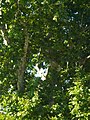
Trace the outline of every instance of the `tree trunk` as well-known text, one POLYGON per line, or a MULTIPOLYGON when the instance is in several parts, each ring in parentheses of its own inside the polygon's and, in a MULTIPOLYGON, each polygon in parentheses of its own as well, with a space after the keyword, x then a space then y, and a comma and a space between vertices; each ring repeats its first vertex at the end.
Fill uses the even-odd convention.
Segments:
POLYGON ((28 47, 29 40, 29 36, 26 26, 24 31, 25 33, 25 38, 24 49, 23 47, 24 51, 23 56, 21 59, 18 70, 18 78, 17 85, 18 91, 21 95, 22 93, 23 95, 25 88, 24 82, 25 84, 24 80, 24 76, 26 64, 26 60, 28 47))

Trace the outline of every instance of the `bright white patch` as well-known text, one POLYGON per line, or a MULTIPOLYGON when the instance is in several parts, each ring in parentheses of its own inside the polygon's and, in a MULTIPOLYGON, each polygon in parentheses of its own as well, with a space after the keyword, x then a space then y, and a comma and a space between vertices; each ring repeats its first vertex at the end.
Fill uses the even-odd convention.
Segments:
POLYGON ((3 44, 7 46, 7 44, 8 46, 7 41, 4 36, 4 32, 1 30, 2 35, 3 39, 3 44))
POLYGON ((76 15, 79 13, 77 12, 73 13, 76 15))
POLYGON ((4 38, 3 44, 7 46, 8 45, 6 40, 4 38))
POLYGON ((88 57, 87 55, 87 59, 89 59, 90 58, 90 54, 88 57))
POLYGON ((10 0, 6 0, 6 2, 10 2, 10 0))
POLYGON ((48 73, 48 68, 42 69, 44 68, 40 68, 40 70, 37 63, 36 66, 33 67, 37 70, 37 74, 36 72, 35 77, 41 77, 41 80, 46 80, 46 77, 48 73))

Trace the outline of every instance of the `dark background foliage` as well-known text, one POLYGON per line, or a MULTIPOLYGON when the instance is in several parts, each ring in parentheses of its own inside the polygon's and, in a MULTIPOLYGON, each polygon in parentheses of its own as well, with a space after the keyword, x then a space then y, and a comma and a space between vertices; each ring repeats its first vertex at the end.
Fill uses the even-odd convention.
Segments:
POLYGON ((25 0, 1 0, 0 5, 0 105, 1 109, 0 114, 0 119, 23 120, 90 120, 90 11, 90 1, 88 0, 43 0, 25 0), (39 74, 40 70, 45 70, 48 69, 48 72, 45 76, 45 73, 40 73, 39 74))

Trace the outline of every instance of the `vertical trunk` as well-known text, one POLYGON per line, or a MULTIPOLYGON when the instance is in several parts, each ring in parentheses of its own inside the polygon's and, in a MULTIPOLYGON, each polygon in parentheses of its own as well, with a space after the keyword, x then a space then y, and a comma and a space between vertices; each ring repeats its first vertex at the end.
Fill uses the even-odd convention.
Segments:
POLYGON ((24 46, 23 50, 24 48, 23 52, 24 50, 23 57, 21 59, 18 70, 18 78, 17 85, 18 91, 20 94, 24 94, 23 93, 25 89, 24 82, 24 76, 26 64, 26 60, 28 47, 29 37, 28 32, 26 27, 25 30, 25 41, 24 46))

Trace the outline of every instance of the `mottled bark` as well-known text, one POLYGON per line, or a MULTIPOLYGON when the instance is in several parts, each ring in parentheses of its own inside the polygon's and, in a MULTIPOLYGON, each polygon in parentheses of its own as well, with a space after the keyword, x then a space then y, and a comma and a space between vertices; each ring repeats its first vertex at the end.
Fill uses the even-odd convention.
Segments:
POLYGON ((25 87, 24 82, 25 84, 24 80, 24 76, 26 64, 27 51, 28 49, 29 37, 28 32, 26 27, 24 31, 25 33, 25 38, 24 49, 23 47, 24 51, 23 49, 24 52, 19 65, 18 72, 18 77, 17 86, 19 93, 23 93, 25 89, 25 87))

